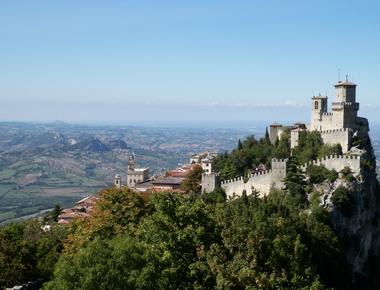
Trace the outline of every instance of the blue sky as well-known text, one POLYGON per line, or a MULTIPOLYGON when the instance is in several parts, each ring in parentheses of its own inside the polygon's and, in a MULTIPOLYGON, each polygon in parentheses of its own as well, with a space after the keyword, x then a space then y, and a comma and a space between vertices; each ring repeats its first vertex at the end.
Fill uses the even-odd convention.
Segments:
POLYGON ((85 121, 172 120, 267 120, 308 120, 310 96, 319 92, 333 97, 333 83, 338 79, 338 69, 358 84, 358 99, 361 103, 363 115, 378 119, 380 80, 380 1, 277 0, 259 1, 111 1, 37 1, 1 0, 0 8, 0 120, 63 120, 75 122, 85 121))

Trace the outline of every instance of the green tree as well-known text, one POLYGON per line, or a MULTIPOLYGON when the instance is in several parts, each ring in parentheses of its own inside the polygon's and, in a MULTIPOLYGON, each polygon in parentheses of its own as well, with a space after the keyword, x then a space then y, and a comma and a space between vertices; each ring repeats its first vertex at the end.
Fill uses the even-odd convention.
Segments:
POLYGON ((66 236, 66 229, 54 224, 49 230, 44 231, 40 222, 35 220, 31 220, 25 222, 7 225, 0 228, 0 288, 10 287, 39 279, 50 279, 56 262, 63 247, 62 242, 66 236))
POLYGON ((181 187, 186 193, 200 194, 201 192, 201 182, 203 170, 201 166, 199 165, 195 165, 186 177, 184 181, 182 182, 181 187))
POLYGON ((58 203, 56 206, 55 204, 53 211, 51 213, 51 217, 53 221, 57 222, 58 220, 59 215, 61 214, 62 210, 61 206, 58 203))
POLYGON ((333 182, 339 177, 339 173, 334 170, 328 170, 325 166, 321 165, 321 166, 312 165, 307 168, 307 175, 308 173, 310 179, 310 183, 314 184, 318 184, 321 183, 326 180, 333 182))
POLYGON ((286 190, 288 191, 289 195, 295 199, 295 202, 301 206, 305 206, 307 199, 307 186, 304 175, 298 165, 296 157, 289 158, 287 165, 287 173, 284 182, 286 186, 286 190))
POLYGON ((109 240, 95 239, 73 256, 63 256, 60 260, 55 270, 55 279, 44 285, 44 289, 64 290, 79 289, 87 290, 106 289, 157 289, 157 285, 160 269, 158 268, 160 257, 155 253, 155 249, 128 236, 120 236, 109 240))

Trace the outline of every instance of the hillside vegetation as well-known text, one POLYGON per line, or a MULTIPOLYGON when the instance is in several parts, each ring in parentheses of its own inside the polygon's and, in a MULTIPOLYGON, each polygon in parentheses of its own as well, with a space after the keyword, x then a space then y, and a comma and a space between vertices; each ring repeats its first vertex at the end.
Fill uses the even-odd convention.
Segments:
POLYGON ((338 240, 329 226, 325 212, 321 209, 316 209, 310 215, 304 211, 305 204, 300 205, 295 197, 277 192, 272 192, 266 199, 260 199, 253 195, 225 203, 222 193, 215 193, 196 197, 173 194, 157 194, 149 197, 126 190, 109 189, 101 193, 102 199, 93 218, 86 221, 79 221, 73 226, 65 243, 65 251, 56 265, 54 279, 45 285, 45 289, 242 289, 246 288, 271 289, 324 289, 328 287, 346 284, 343 254, 338 240))
MULTIPOLYGON (((221 173, 221 179, 231 179, 240 176, 246 175, 260 164, 265 164, 269 169, 272 158, 283 159, 290 158, 291 153, 290 146, 290 131, 286 131, 275 144, 270 144, 268 133, 263 137, 258 140, 252 135, 242 142, 238 141, 238 147, 230 152, 219 155, 215 162, 215 170, 221 173)), ((340 145, 331 146, 323 143, 320 133, 316 131, 312 132, 300 132, 299 145, 293 151, 292 157, 298 165, 302 165, 309 161, 331 155, 342 155, 342 149, 340 145)))
POLYGON ((349 188, 358 182, 347 168, 340 172, 330 171, 322 166, 311 166, 306 174, 300 171, 298 165, 308 159, 325 154, 339 154, 340 146, 330 147, 324 146, 315 132, 303 136, 299 147, 290 159, 288 140, 286 136, 273 145, 269 144, 267 138, 256 140, 252 137, 238 144, 234 151, 218 156, 217 165, 223 173, 243 174, 259 162, 268 164, 271 157, 289 158, 284 190, 273 190, 267 197, 259 198, 257 192, 249 192, 237 199, 226 201, 224 192, 219 188, 211 193, 201 195, 195 181, 199 179, 199 174, 193 174, 188 181, 188 194, 164 193, 135 193, 126 188, 122 189, 110 188, 99 193, 100 199, 90 219, 77 220, 60 236, 39 230, 39 226, 34 226, 36 233, 30 230, 29 222, 25 225, 10 225, 0 229, 0 274, 0 287, 10 286, 32 279, 45 279, 43 289, 235 289, 378 289, 378 258, 372 255, 370 263, 373 267, 366 275, 353 272, 348 253, 354 247, 360 249, 361 237, 352 238, 346 231, 344 235, 332 219, 332 214, 342 220, 347 219, 348 225, 357 212, 355 203, 357 199, 349 188), (325 204, 325 194, 330 196, 331 203, 325 204), (25 243, 25 239, 30 239, 32 232, 33 244, 25 243), (324 192, 322 188, 334 188, 333 192, 324 192), (46 250, 45 244, 51 245, 50 250, 46 250), (5 277, 14 277, 10 281, 5 277))

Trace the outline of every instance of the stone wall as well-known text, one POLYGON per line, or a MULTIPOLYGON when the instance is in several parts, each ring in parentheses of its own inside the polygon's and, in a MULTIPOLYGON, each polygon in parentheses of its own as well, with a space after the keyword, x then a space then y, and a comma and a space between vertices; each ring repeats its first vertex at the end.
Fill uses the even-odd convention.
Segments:
POLYGON ((350 129, 344 128, 346 129, 327 130, 323 131, 320 132, 324 144, 331 144, 329 145, 339 144, 343 147, 342 148, 343 153, 344 153, 350 150, 351 146, 351 144, 352 130, 350 129))
POLYGON ((326 167, 327 169, 332 170, 336 170, 337 172, 341 171, 344 167, 349 167, 353 173, 357 175, 360 174, 361 170, 360 160, 361 160, 359 156, 349 156, 343 155, 339 156, 335 155, 332 155, 327 157, 309 162, 300 167, 302 171, 306 171, 307 167, 311 165, 321 166, 322 165, 326 167))
MULTIPOLYGON (((328 130, 344 128, 344 122, 343 118, 344 116, 344 112, 342 111, 334 111, 332 112, 321 112, 317 118, 314 116, 312 119, 311 129, 320 131, 323 130, 328 130)), ((313 114, 315 114, 314 111, 313 114)))
MULTIPOLYGON (((282 160, 272 159, 272 169, 270 170, 254 174, 248 176, 248 180, 245 182, 243 177, 239 177, 221 182, 221 186, 225 191, 228 199, 241 196, 245 190, 247 195, 251 194, 253 190, 257 190, 259 192, 259 196, 262 197, 269 193, 272 188, 282 189, 284 185, 283 181, 286 176, 286 166, 287 160, 282 160)), ((327 169, 332 170, 340 171, 346 167, 350 168, 352 172, 356 175, 360 174, 361 168, 359 156, 348 156, 344 155, 340 156, 332 155, 327 157, 309 162, 299 168, 305 172, 308 166, 313 165, 319 166, 324 165, 327 169)), ((204 182, 202 178, 202 186, 204 182)))
POLYGON ((238 177, 231 180, 222 181, 221 186, 225 191, 228 198, 232 198, 237 197, 242 195, 244 190, 249 196, 254 189, 259 192, 260 197, 264 196, 270 192, 271 188, 283 188, 283 180, 286 176, 286 166, 287 160, 272 159, 272 169, 254 174, 248 176, 248 180, 245 182, 243 177, 238 177))

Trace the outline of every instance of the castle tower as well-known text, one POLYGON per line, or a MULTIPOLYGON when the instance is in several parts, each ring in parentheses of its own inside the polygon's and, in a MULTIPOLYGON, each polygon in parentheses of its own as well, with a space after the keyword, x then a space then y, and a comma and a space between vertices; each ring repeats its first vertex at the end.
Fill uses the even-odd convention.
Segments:
POLYGON ((336 101, 332 103, 332 110, 334 114, 335 123, 341 128, 355 128, 356 124, 359 107, 359 103, 356 102, 356 87, 357 85, 353 83, 348 81, 347 76, 345 82, 340 81, 334 86, 336 91, 336 101))
POLYGON ((336 102, 347 103, 356 103, 356 84, 348 81, 347 77, 345 82, 340 81, 334 85, 336 92, 336 102))
POLYGON ((213 191, 217 188, 220 187, 220 179, 219 174, 212 172, 210 173, 202 173, 202 177, 201 182, 202 193, 209 193, 213 191))
POLYGON ((272 174, 274 176, 281 180, 286 177, 287 171, 287 165, 288 159, 277 159, 273 158, 271 162, 272 174))
POLYGON ((311 126, 310 130, 318 130, 320 131, 324 129, 322 125, 322 117, 323 113, 327 113, 327 111, 328 97, 319 95, 320 96, 313 96, 312 99, 312 107, 311 126))
POLYGON ((201 163, 203 171, 207 174, 211 174, 212 172, 212 160, 208 159, 210 158, 207 158, 203 159, 201 163))
POLYGON ((121 187, 121 178, 119 174, 116 174, 114 180, 114 184, 116 188, 120 189, 121 187))

